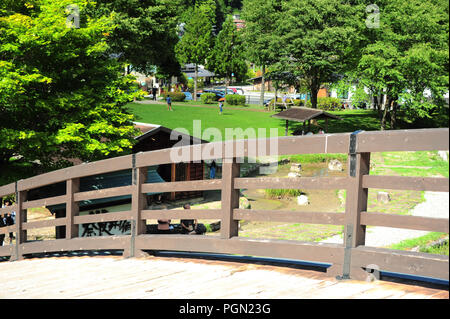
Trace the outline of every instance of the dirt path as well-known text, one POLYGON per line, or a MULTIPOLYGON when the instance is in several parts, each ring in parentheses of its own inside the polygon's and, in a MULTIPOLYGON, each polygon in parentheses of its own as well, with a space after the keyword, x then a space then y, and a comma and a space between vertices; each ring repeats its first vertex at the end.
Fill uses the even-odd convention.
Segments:
MULTIPOLYGON (((376 227, 368 227, 366 231, 366 245, 374 247, 386 247, 404 240, 419 237, 428 234, 428 231, 423 231, 374 226, 376 227)), ((425 201, 415 206, 411 212, 411 216, 418 216, 438 218, 449 218, 449 193, 445 192, 431 192, 427 191, 425 194, 425 201)), ((336 235, 321 241, 327 243, 343 243, 342 235, 336 235)))

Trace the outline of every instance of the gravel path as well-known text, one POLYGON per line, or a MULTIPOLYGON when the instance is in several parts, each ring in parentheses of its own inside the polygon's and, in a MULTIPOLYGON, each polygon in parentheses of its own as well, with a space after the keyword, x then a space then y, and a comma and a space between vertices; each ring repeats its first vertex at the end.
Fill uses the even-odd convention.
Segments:
MULTIPOLYGON (((395 228, 374 226, 375 227, 368 227, 366 231, 366 246, 379 247, 386 247, 404 240, 407 239, 419 237, 425 235, 430 232, 426 231, 411 230, 395 228)), ((419 216, 439 218, 449 218, 449 193, 445 192, 425 192, 425 201, 415 206, 411 212, 411 215, 415 216, 419 216)), ((321 241, 325 243, 343 243, 342 235, 336 235, 321 241)))

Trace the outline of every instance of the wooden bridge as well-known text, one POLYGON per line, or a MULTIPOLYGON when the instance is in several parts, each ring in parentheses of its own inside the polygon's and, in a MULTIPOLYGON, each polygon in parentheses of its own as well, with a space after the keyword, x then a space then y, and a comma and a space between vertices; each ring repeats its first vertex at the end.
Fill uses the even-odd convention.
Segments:
POLYGON ((365 246, 365 230, 368 225, 442 232, 449 233, 449 218, 433 218, 387 214, 367 211, 368 188, 434 191, 449 192, 449 178, 382 176, 369 174, 371 152, 449 150, 449 129, 431 129, 343 133, 256 140, 240 140, 181 147, 175 150, 188 153, 188 158, 173 159, 174 148, 129 155, 62 169, 19 181, 0 187, 0 197, 15 194, 16 200, 14 205, 0 210, 1 214, 16 211, 16 225, 0 228, 0 234, 15 233, 16 241, 14 245, 0 247, 0 257, 9 257, 11 261, 18 261, 37 253, 111 250, 123 251, 123 257, 145 257, 148 251, 177 251, 231 254, 289 259, 331 264, 326 271, 327 276, 343 279, 364 280, 374 276, 373 272, 382 271, 449 280, 449 267, 448 256, 406 251, 394 250, 365 246), (277 155, 343 153, 348 154, 348 177, 240 178, 239 158, 261 154, 260 150, 269 150, 273 145, 277 146, 277 155), (256 210, 239 209, 240 189, 258 189, 274 188, 283 189, 346 189, 345 213, 256 210), (298 223, 344 225, 344 244, 331 244, 282 240, 266 240, 239 237, 238 220, 259 221, 280 221, 298 223), (212 149, 221 150, 223 165, 222 179, 212 180, 157 183, 145 183, 147 167, 179 161, 192 161, 218 159, 212 149), (150 210, 146 207, 145 194, 149 192, 173 192, 199 190, 221 190, 221 208, 196 210, 150 210), (191 219, 221 219, 220 236, 200 236, 146 234, 146 219, 191 219), (91 191, 79 192, 80 178, 127 169, 132 170, 132 185, 91 191), (131 194, 131 211, 126 211, 83 216, 79 215, 79 201, 112 197, 131 194), (78 227, 82 224, 129 220, 132 226, 130 235, 79 237, 78 227), (66 204, 66 216, 43 221, 27 222, 27 208, 66 204), (27 241, 27 231, 32 229, 65 226, 65 238, 61 239, 38 241, 27 241), (66 195, 27 201, 27 194, 30 190, 65 181, 66 195))

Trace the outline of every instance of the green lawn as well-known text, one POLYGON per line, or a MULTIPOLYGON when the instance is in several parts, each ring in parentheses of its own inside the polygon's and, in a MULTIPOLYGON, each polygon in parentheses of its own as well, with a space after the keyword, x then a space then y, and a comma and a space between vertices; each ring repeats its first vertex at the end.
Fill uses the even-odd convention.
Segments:
MULTIPOLYGON (((201 120, 201 126, 202 132, 207 128, 218 128, 222 135, 222 140, 226 140, 225 132, 225 128, 241 128, 244 130, 250 128, 254 129, 256 137, 265 137, 258 133, 258 128, 265 128, 266 137, 269 137, 269 128, 276 128, 279 136, 284 136, 285 132, 285 121, 270 117, 277 112, 263 112, 260 108, 252 107, 224 106, 223 115, 219 115, 218 107, 214 107, 216 104, 208 105, 204 105, 204 107, 194 106, 193 102, 172 103, 174 111, 168 111, 166 105, 162 104, 148 104, 132 103, 128 104, 129 111, 135 115, 138 122, 157 124, 165 126, 172 129, 182 128, 187 129, 191 135, 202 138, 197 132, 193 132, 193 126, 194 120, 201 120)), ((350 132, 361 129, 370 131, 379 129, 379 123, 376 112, 368 110, 350 110, 346 111, 331 112, 343 118, 340 120, 329 120, 328 133, 345 132, 350 132)), ((289 122, 289 129, 290 133, 297 128, 302 127, 303 123, 289 122)), ((210 141, 217 141, 213 138, 204 135, 203 139, 210 141)), ((319 125, 324 125, 324 121, 318 121, 319 125)))

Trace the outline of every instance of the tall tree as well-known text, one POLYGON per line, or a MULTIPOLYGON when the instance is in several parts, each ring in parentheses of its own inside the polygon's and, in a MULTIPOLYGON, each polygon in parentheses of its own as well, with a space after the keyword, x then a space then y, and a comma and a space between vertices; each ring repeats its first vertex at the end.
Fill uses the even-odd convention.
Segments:
POLYGON ((112 14, 113 21, 116 26, 107 39, 110 48, 110 52, 119 56, 118 60, 123 63, 130 64, 134 70, 140 71, 146 74, 150 73, 154 66, 160 66, 164 64, 167 59, 174 60, 174 47, 178 40, 176 33, 176 27, 178 19, 181 0, 97 0, 95 5, 89 14, 98 17, 112 14))
POLYGON ((221 30, 215 40, 215 45, 208 59, 208 69, 212 70, 215 74, 226 78, 226 86, 228 86, 233 75, 239 78, 243 78, 247 72, 247 68, 240 31, 238 31, 231 16, 228 16, 223 25, 221 30))
POLYGON ((293 65, 297 70, 299 74, 307 83, 311 96, 311 103, 313 108, 317 108, 317 94, 322 84, 335 81, 336 75, 346 70, 353 58, 358 37, 358 33, 362 19, 363 9, 359 5, 343 0, 292 0, 283 2, 283 19, 279 20, 278 33, 283 44, 282 49, 285 63, 293 65))
POLYGON ((41 161, 43 169, 68 164, 65 159, 78 158, 87 161, 123 154, 131 150, 135 131, 132 121, 134 117, 125 110, 124 105, 133 99, 136 88, 132 86, 133 78, 123 76, 120 63, 108 56, 107 38, 114 28, 112 17, 93 18, 87 13, 95 6, 95 2, 84 0, 36 0, 32 2, 18 0, 15 4, 22 3, 26 9, 20 8, 20 12, 15 12, 13 7, 1 7, 0 26, 0 164, 7 164, 12 156, 21 157, 24 162, 41 161), (64 9, 75 4, 79 13, 79 23, 68 23, 69 13, 64 9))
POLYGON ((449 46, 448 41, 449 31, 449 5, 447 1, 435 0, 424 3, 417 0, 408 1, 393 0, 380 3, 379 27, 365 30, 370 34, 371 41, 364 47, 362 56, 357 69, 360 79, 368 86, 385 95, 385 102, 381 116, 381 129, 386 129, 388 120, 392 129, 396 126, 397 112, 401 105, 410 119, 426 117, 431 117, 434 111, 443 105, 443 96, 449 87, 449 46), (423 94, 428 89, 432 95, 429 99, 423 94))
POLYGON ((262 68, 262 78, 260 100, 260 104, 264 105, 265 79, 266 68, 280 59, 278 55, 281 44, 275 32, 278 23, 283 18, 280 14, 282 9, 281 0, 244 0, 242 10, 242 18, 245 22, 244 35, 243 33, 247 57, 249 61, 256 64, 262 68))
POLYGON ((182 37, 175 47, 176 54, 179 61, 184 64, 188 63, 192 63, 195 65, 194 88, 194 100, 197 101, 198 65, 206 65, 206 60, 213 45, 213 39, 212 28, 215 22, 214 20, 215 14, 215 2, 212 0, 204 0, 195 6, 192 17, 185 25, 185 31, 182 37))

